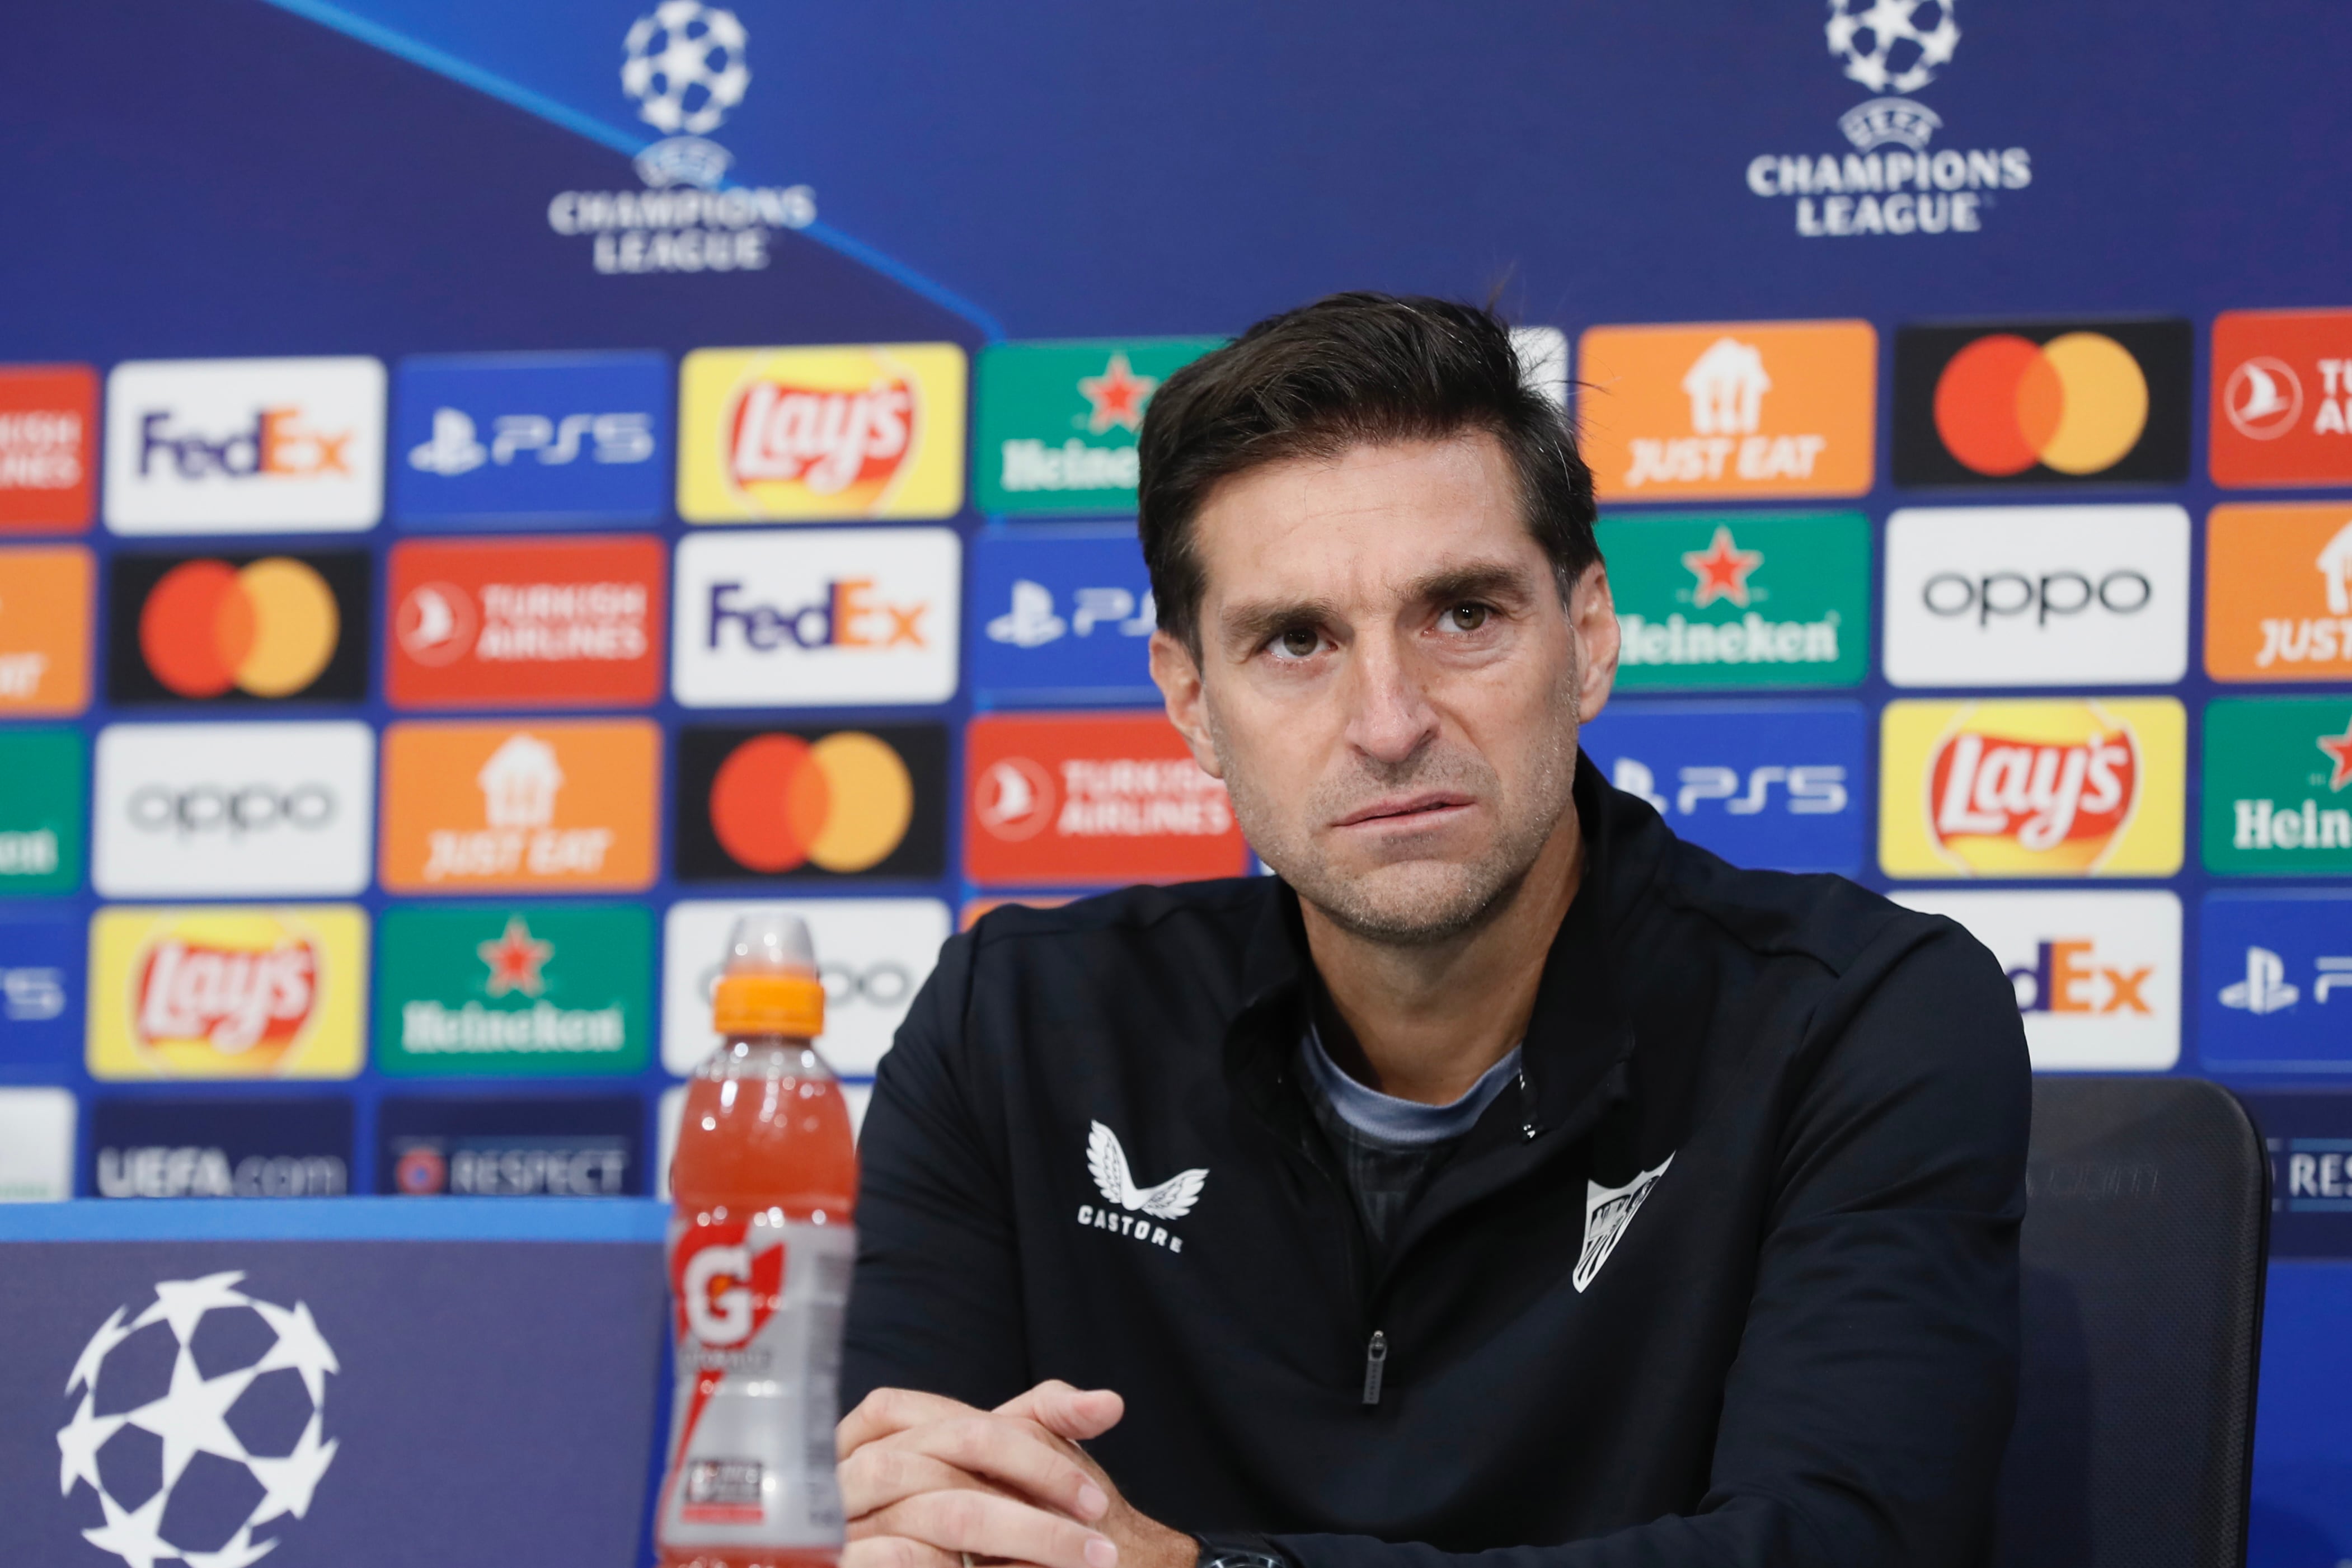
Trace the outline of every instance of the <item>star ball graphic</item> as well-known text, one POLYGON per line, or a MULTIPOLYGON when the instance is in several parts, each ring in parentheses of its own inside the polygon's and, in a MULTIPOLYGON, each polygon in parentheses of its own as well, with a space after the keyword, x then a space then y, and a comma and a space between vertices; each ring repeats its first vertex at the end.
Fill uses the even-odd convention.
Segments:
POLYGON ((326 1378, 341 1368, 303 1301, 286 1307, 238 1290, 242 1270, 157 1283, 154 1302, 126 1321, 128 1307, 118 1307, 86 1343, 65 1385, 74 1413, 58 1434, 59 1495, 70 1498, 83 1483, 95 1493, 104 1523, 81 1531, 85 1540, 136 1568, 175 1558, 188 1568, 245 1568, 274 1550, 279 1537, 256 1538, 264 1526, 305 1517, 341 1441, 322 1437, 326 1378))

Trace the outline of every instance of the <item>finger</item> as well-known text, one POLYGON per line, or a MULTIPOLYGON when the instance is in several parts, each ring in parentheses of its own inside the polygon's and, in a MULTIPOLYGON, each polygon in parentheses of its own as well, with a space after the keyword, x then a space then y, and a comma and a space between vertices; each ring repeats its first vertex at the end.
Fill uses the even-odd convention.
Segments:
POLYGON ((1110 1429, 1124 1416, 1124 1398, 1112 1390, 1081 1390, 1061 1380, 1047 1380, 997 1408, 996 1414, 1025 1416, 1058 1436, 1074 1442, 1088 1440, 1110 1429))
POLYGON ((931 1422, 861 1448, 851 1463, 870 1453, 906 1452, 927 1456, 963 1472, 1014 1489, 1085 1523, 1099 1519, 1110 1506, 1108 1494, 1080 1454, 1030 1421, 997 1415, 931 1422))
POLYGON ((961 1568, 959 1555, 906 1537, 880 1535, 851 1540, 843 1549, 839 1559, 840 1568, 961 1568))
POLYGON ((845 1517, 855 1521, 919 1492, 965 1489, 1014 1495, 973 1474, 931 1456, 888 1443, 868 1444, 838 1465, 837 1473, 845 1517))
POLYGON ((878 1530, 927 1543, 944 1551, 1013 1559, 1043 1568, 1116 1568, 1118 1552, 1108 1537, 1045 1510, 988 1493, 966 1489, 923 1492, 868 1515, 868 1522, 878 1530))
POLYGON ((865 1444, 926 1422, 981 1414, 972 1407, 944 1396, 908 1389, 882 1388, 874 1390, 836 1426, 836 1458, 844 1458, 865 1444))

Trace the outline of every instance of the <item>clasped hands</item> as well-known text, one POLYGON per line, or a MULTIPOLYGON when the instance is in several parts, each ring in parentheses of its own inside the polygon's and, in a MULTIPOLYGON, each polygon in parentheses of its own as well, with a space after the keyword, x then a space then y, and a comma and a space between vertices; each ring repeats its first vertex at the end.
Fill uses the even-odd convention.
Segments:
POLYGON ((946 1397, 902 1389, 877 1389, 841 1422, 835 1434, 839 1479, 848 1524, 841 1568, 961 1568, 971 1559, 999 1560, 1046 1568, 1193 1568, 1194 1540, 1149 1519, 1128 1504, 1105 1472, 1078 1445, 1115 1426, 1125 1410, 1120 1394, 1049 1380, 990 1412, 946 1397))

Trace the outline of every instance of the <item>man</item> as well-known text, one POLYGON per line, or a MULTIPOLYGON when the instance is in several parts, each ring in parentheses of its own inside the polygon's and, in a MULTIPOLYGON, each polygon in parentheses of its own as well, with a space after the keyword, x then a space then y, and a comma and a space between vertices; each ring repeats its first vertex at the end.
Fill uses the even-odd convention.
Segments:
POLYGON ((1127 891, 1053 910, 999 910, 950 944, 882 1068, 867 1122, 840 1443, 851 1568, 945 1568, 987 1557, 1065 1568, 1175 1568, 1236 1560, 1310 1568, 1433 1568, 1449 1555, 1507 1547, 1517 1568, 1631 1564, 1956 1565, 1979 1560, 2014 1394, 2028 1067, 2012 992, 1992 958, 1951 922, 1904 910, 1839 879, 1742 871, 1676 839, 1645 802, 1610 788, 1576 743, 1610 693, 1619 641, 1586 470, 1559 411, 1522 384, 1507 331, 1488 314, 1436 301, 1347 294, 1273 319, 1168 379, 1142 430, 1140 527, 1161 620, 1150 652, 1168 712, 1275 878, 1127 891))

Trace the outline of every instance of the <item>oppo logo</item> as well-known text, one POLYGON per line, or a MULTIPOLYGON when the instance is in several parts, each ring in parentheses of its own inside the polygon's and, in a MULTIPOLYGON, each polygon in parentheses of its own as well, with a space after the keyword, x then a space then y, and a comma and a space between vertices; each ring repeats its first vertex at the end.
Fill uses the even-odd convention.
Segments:
MULTIPOLYGON (((839 961, 820 962, 818 973, 830 1008, 862 1003, 884 1008, 898 1008, 909 1002, 917 987, 918 978, 908 967, 893 960, 886 959, 862 966, 839 961)), ((701 988, 706 1000, 714 995, 721 967, 714 965, 704 972, 701 988)))
POLYGON ((2095 605, 2113 614, 2130 616, 2146 609, 2155 595, 2149 577, 2132 568, 2118 568, 2095 580, 2083 572, 2068 569, 2032 574, 2012 571, 1997 571, 1972 577, 1948 570, 1927 578, 1920 595, 1925 607, 1933 615, 1948 619, 1972 616, 1980 628, 1997 619, 2008 620, 2031 615, 2037 626, 2047 626, 2053 617, 2064 618, 2082 614, 2095 605))
POLYGON ((336 817, 335 794, 325 784, 312 781, 282 791, 267 784, 255 783, 231 787, 206 784, 180 788, 151 784, 133 790, 127 802, 127 815, 133 826, 146 832, 173 831, 182 835, 226 833, 233 837, 282 826, 314 831, 327 827, 336 817))

